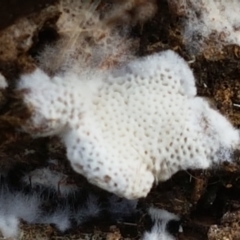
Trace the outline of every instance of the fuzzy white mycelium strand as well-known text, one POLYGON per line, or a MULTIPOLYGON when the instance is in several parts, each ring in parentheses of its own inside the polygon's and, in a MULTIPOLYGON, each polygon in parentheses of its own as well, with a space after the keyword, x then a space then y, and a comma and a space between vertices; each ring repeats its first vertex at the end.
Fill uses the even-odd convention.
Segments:
POLYGON ((78 187, 74 184, 68 183, 68 177, 62 173, 51 170, 50 169, 46 167, 47 168, 42 168, 36 169, 28 173, 21 179, 24 184, 28 185, 30 184, 32 188, 38 187, 41 188, 46 187, 51 189, 59 193, 59 194, 66 195, 71 194, 77 191, 78 187))
POLYGON ((152 207, 148 210, 149 217, 150 217, 148 225, 146 230, 143 235, 142 240, 176 240, 176 239, 175 235, 183 231, 183 230, 180 224, 180 218, 176 215, 165 210, 152 207))
POLYGON ((76 195, 66 192, 64 195, 60 196, 53 191, 46 185, 41 186, 41 188, 30 187, 20 183, 17 188, 6 180, 0 182, 0 231, 5 238, 17 238, 19 235, 19 224, 23 219, 26 224, 54 224, 58 230, 63 233, 76 225, 78 226, 97 219, 101 222, 106 216, 115 222, 124 220, 129 216, 134 216, 137 212, 137 200, 131 201, 114 196, 110 194, 100 198, 100 196, 88 189, 77 189, 76 195), (122 211, 117 212, 116 208, 122 211))
POLYGON ((96 219, 100 217, 102 213, 103 207, 102 207, 100 202, 99 201, 99 196, 93 195, 95 194, 88 193, 85 199, 84 204, 74 209, 74 212, 73 217, 75 221, 78 225, 88 222, 94 219, 96 219))
MULTIPOLYGON (((60 0, 58 5, 61 15, 56 24, 61 38, 54 44, 46 47, 42 53, 38 57, 40 68, 52 75, 57 74, 55 73, 66 71, 70 68, 77 73, 82 73, 82 69, 89 67, 106 69, 116 64, 127 61, 133 57, 132 54, 134 48, 131 39, 126 37, 129 31, 129 27, 127 23, 122 29, 121 33, 114 28, 123 17, 124 19, 126 9, 120 4, 113 4, 112 10, 106 11, 96 11, 100 2, 99 0, 93 1, 85 1, 81 0, 77 1, 69 0, 60 0), (115 19, 116 14, 119 18, 115 19)), ((134 6, 140 11, 143 7, 134 6)), ((153 2, 145 5, 149 5, 153 7, 153 2)))
POLYGON ((47 200, 40 196, 43 193, 37 192, 29 193, 25 193, 22 191, 18 191, 13 189, 9 189, 7 185, 2 185, 0 192, 0 230, 2 234, 5 238, 16 238, 19 234, 19 224, 22 219, 29 224, 54 224, 60 231, 64 232, 71 227, 71 223, 70 219, 72 215, 70 211, 68 206, 61 207, 57 207, 54 211, 43 211, 42 206, 47 200))
POLYGON ((136 211, 138 202, 138 200, 128 200, 124 198, 118 199, 120 198, 115 195, 112 195, 109 199, 108 210, 111 214, 113 219, 123 220, 123 219, 134 215, 136 211))
POLYGON ((231 44, 235 44, 240 45, 240 20, 239 16, 240 2, 239 0, 231 0, 227 1, 223 0, 214 0, 208 1, 202 0, 198 1, 190 0, 176 0, 172 1, 168 1, 170 5, 174 4, 176 9, 180 14, 184 16, 183 29, 183 36, 186 42, 186 46, 192 50, 198 50, 206 47, 204 41, 210 37, 210 36, 215 39, 215 46, 217 43, 220 48, 222 45, 231 44))
POLYGON ((103 72, 90 70, 88 74, 77 75, 69 72, 52 78, 39 69, 30 74, 24 75, 20 78, 18 89, 24 89, 24 102, 32 111, 32 117, 23 128, 26 132, 41 136, 59 135, 67 148, 67 156, 74 170, 83 175, 92 183, 117 195, 132 199, 146 196, 150 190, 154 181, 164 181, 170 178, 173 174, 182 169, 205 169, 224 161, 230 161, 232 151, 239 147, 240 140, 239 131, 233 127, 227 119, 218 112, 210 107, 208 102, 204 99, 196 96, 195 80, 192 71, 184 60, 170 49, 147 57, 136 59, 123 67, 103 72))
POLYGON ((0 230, 4 237, 8 238, 13 237, 17 237, 18 233, 18 226, 20 222, 20 218, 30 223, 34 222, 34 219, 38 216, 39 212, 39 208, 40 200, 37 196, 33 195, 31 197, 21 193, 12 191, 6 186, 1 186, 0 195, 0 230))

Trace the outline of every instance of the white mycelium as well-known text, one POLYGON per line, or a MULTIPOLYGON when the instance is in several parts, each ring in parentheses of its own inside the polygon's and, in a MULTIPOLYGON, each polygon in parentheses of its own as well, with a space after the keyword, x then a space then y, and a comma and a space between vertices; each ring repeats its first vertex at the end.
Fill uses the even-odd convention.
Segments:
POLYGON ((68 176, 62 173, 52 170, 48 167, 44 167, 46 168, 42 168, 34 169, 34 170, 30 172, 25 174, 23 178, 21 180, 22 183, 26 186, 30 185, 32 189, 38 188, 42 189, 44 188, 48 188, 64 196, 75 192, 79 189, 78 188, 75 184, 70 182, 68 176))
POLYGON ((197 1, 193 0, 171 0, 167 2, 171 5, 174 4, 176 9, 178 9, 179 13, 184 15, 183 28, 183 37, 186 42, 186 47, 192 50, 198 50, 203 49, 207 47, 203 42, 209 38, 214 39, 215 45, 220 46, 230 44, 235 44, 240 45, 240 20, 239 16, 240 2, 239 0, 213 0, 209 1, 201 0, 197 1))
POLYGON ((149 229, 145 231, 143 235, 142 240, 176 240, 176 238, 174 235, 178 233, 183 231, 182 227, 180 224, 180 218, 176 215, 165 210, 152 207, 148 210, 149 217, 151 218, 150 226, 148 226, 149 229))
POLYGON ((65 190, 61 189, 61 194, 58 194, 58 189, 54 189, 55 185, 54 179, 58 179, 59 173, 49 170, 47 179, 49 182, 43 180, 40 176, 46 176, 46 174, 40 175, 40 172, 35 172, 39 169, 34 169, 36 170, 31 172, 32 179, 31 186, 26 181, 26 175, 20 178, 17 187, 7 180, 9 176, 5 177, 1 176, 0 185, 0 232, 5 238, 18 239, 20 234, 19 225, 22 220, 28 224, 53 224, 62 233, 77 226, 82 226, 83 224, 98 220, 100 222, 105 219, 111 219, 113 223, 120 221, 125 221, 129 217, 134 216, 138 213, 137 208, 137 200, 129 200, 118 197, 112 194, 105 194, 104 196, 100 196, 89 188, 76 188, 65 186, 65 190), (49 180, 50 175, 53 180, 49 180))
POLYGON ((161 181, 169 179, 173 174, 182 169, 193 169, 200 168, 205 169, 230 158, 231 152, 238 147, 240 142, 239 131, 234 128, 227 119, 218 112, 210 107, 207 101, 202 98, 196 96, 195 80, 191 70, 184 60, 172 51, 165 51, 154 55, 134 60, 122 67, 105 71, 87 69, 81 74, 69 71, 51 78, 38 68, 31 74, 21 76, 18 89, 24 89, 24 102, 32 111, 32 117, 23 128, 27 132, 40 136, 48 136, 57 135, 61 137, 67 149, 67 156, 74 170, 83 175, 92 183, 104 189, 130 199, 146 196, 152 187, 154 180, 161 181))
POLYGON ((8 188, 8 186, 1 183, 0 190, 0 230, 2 234, 5 238, 16 238, 19 233, 19 224, 22 219, 29 224, 39 223, 50 224, 50 223, 55 224, 60 231, 64 231, 70 227, 70 213, 68 208, 62 209, 58 209, 50 213, 45 211, 45 212, 41 209, 44 199, 40 197, 41 193, 37 194, 36 192, 28 194, 21 191, 17 191, 8 188))

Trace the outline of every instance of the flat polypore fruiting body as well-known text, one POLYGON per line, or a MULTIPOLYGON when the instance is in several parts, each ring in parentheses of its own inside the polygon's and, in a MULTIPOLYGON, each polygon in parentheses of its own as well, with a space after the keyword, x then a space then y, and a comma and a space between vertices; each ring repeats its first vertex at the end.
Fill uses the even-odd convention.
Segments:
POLYGON ((23 129, 35 135, 44 136, 59 135, 67 147, 67 156, 74 170, 83 175, 92 183, 102 188, 121 196, 132 199, 146 196, 152 187, 154 180, 161 181, 169 179, 173 174, 182 169, 205 169, 224 160, 230 160, 231 151, 239 147, 240 138, 238 130, 233 127, 227 119, 215 110, 211 108, 206 100, 196 96, 195 81, 191 70, 184 60, 172 51, 166 51, 135 60, 120 68, 103 72, 90 70, 79 76, 70 72, 51 78, 39 69, 28 75, 22 75, 18 89, 27 89, 24 93, 24 101, 32 110, 32 117, 23 129))

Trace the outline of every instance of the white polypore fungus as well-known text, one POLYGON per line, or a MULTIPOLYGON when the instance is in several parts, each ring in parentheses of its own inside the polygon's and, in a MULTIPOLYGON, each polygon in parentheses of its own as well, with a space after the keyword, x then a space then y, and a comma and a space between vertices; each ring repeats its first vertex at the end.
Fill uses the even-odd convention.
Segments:
POLYGON ((210 107, 208 102, 204 99, 196 96, 195 80, 191 70, 185 61, 172 51, 166 51, 135 60, 122 67, 105 72, 89 70, 88 74, 67 73, 51 78, 38 69, 31 73, 20 78, 18 89, 24 89, 24 102, 32 111, 32 117, 24 128, 29 133, 47 136, 60 135, 67 149, 67 156, 71 163, 74 170, 83 175, 92 183, 104 189, 130 199, 146 196, 152 187, 154 180, 161 181, 169 179, 173 174, 182 169, 206 169, 225 160, 230 160, 230 156, 233 150, 239 147, 240 140, 239 131, 234 128, 227 119, 218 112, 210 107))
POLYGON ((149 222, 147 222, 146 230, 143 235, 142 240, 174 240, 176 239, 175 235, 179 234, 178 233, 183 231, 181 226, 180 223, 180 218, 174 214, 162 209, 159 209, 152 207, 148 210, 149 218, 149 222))
POLYGON ((240 46, 240 20, 239 16, 240 2, 239 0, 231 0, 227 1, 223 0, 214 0, 208 1, 202 0, 198 1, 192 0, 189 1, 185 0, 173 0, 175 1, 169 0, 168 2, 171 7, 180 15, 184 17, 183 24, 183 35, 187 48, 192 51, 198 51, 207 48, 206 40, 212 39, 210 40, 214 40, 213 46, 221 48, 223 45, 236 44, 240 46))

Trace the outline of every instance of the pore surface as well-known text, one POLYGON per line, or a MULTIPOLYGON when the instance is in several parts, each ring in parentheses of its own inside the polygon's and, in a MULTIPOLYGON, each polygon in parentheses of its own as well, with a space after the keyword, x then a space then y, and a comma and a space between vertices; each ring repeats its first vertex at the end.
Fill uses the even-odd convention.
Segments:
POLYGON ((208 103, 203 99, 196 96, 196 89, 192 72, 184 60, 172 51, 164 51, 164 52, 132 61, 123 67, 106 72, 92 73, 82 76, 69 73, 51 79, 44 77, 40 88, 37 79, 36 72, 22 78, 20 88, 27 88, 24 100, 26 104, 34 110, 32 117, 25 129, 35 134, 44 135, 60 135, 67 148, 67 156, 71 163, 74 170, 83 175, 92 183, 104 189, 130 199, 147 196, 155 180, 165 181, 180 169, 197 168, 206 168, 223 160, 228 160, 232 150, 239 146, 239 132, 221 115, 216 111, 210 108, 208 103), (36 88, 34 84, 34 78, 36 82, 36 88))

